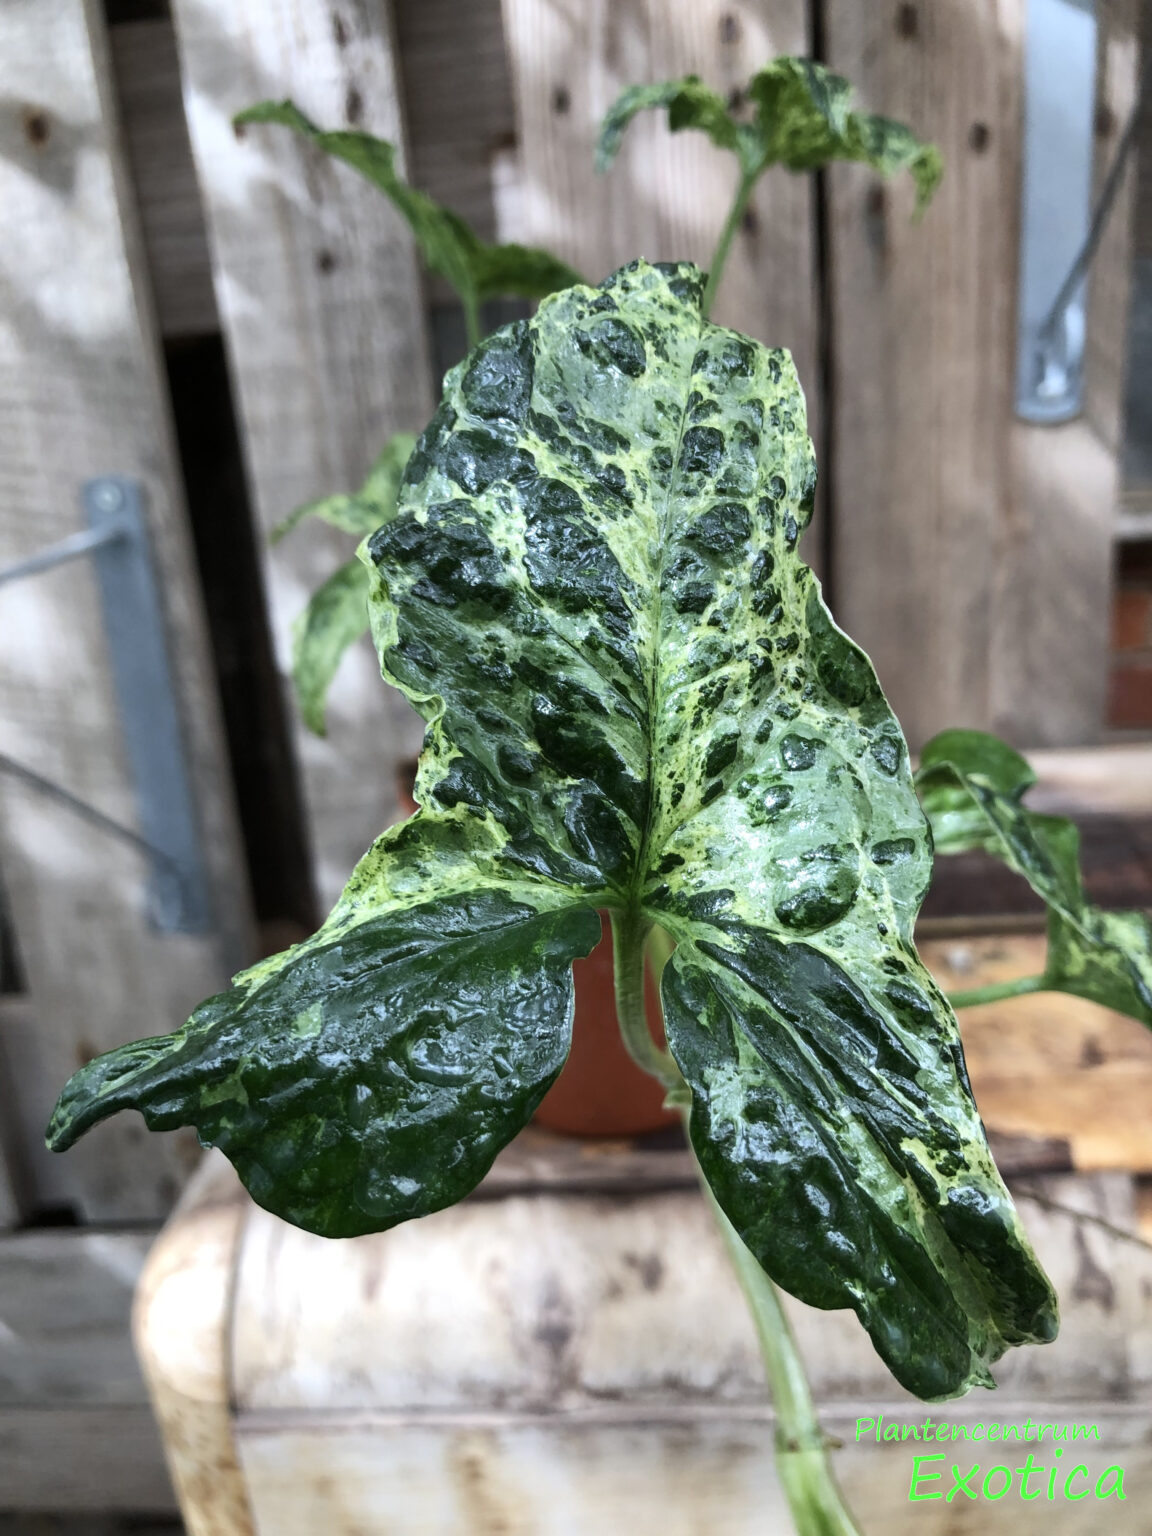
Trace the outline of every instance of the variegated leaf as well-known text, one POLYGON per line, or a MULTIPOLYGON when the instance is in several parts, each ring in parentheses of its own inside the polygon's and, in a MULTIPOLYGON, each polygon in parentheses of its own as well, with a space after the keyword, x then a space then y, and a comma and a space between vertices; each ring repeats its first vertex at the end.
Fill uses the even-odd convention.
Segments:
MULTIPOLYGON (((324 736, 327 695, 344 654, 369 628, 367 608, 368 576, 360 561, 353 559, 339 568, 316 590, 293 626, 292 681, 304 721, 315 734, 324 736)), ((354 493, 333 496, 301 506, 273 532, 274 543, 307 518, 316 517, 359 538, 371 532, 395 515, 401 478, 417 438, 410 433, 397 433, 392 437, 371 468, 361 488, 354 493)))
POLYGON ((352 130, 324 131, 309 120, 292 101, 259 103, 235 116, 237 126, 274 123, 293 129, 328 154, 351 166, 380 190, 392 202, 408 224, 428 267, 446 278, 466 303, 474 305, 496 296, 542 297, 581 279, 571 268, 544 250, 512 244, 494 246, 484 243, 465 220, 406 182, 397 171, 395 145, 369 134, 352 130))
POLYGON ((373 627, 384 670, 427 719, 415 818, 379 839, 318 937, 259 968, 173 1038, 99 1059, 73 1080, 52 1127, 59 1146, 102 1115, 135 1102, 163 1125, 187 1118, 236 1157, 260 1200, 325 1231, 383 1227, 458 1191, 534 1103, 564 1054, 570 998, 557 970, 594 941, 598 906, 643 913, 678 941, 661 981, 669 1042, 692 1093, 692 1140, 721 1205, 768 1273, 815 1306, 855 1308, 899 1380, 925 1397, 946 1397, 982 1380, 1007 1345, 1053 1336, 1056 1306, 993 1165, 971 1097, 953 1015, 915 954, 910 933, 932 860, 902 738, 866 658, 835 626, 796 547, 812 506, 815 469, 791 359, 703 320, 699 271, 634 263, 598 289, 572 288, 488 340, 447 378, 443 403, 410 460, 398 515, 366 541, 373 627))
POLYGON ((319 587, 293 625, 292 679, 304 723, 318 736, 326 735, 326 704, 328 692, 344 654, 369 628, 367 603, 369 586, 368 574, 359 560, 354 558, 340 567, 319 587))
POLYGON ((692 75, 658 84, 630 87, 614 102, 603 122, 596 152, 597 169, 606 170, 617 155, 627 126, 641 110, 666 108, 670 130, 695 129, 706 133, 713 143, 736 154, 746 180, 754 180, 767 168, 778 163, 795 172, 814 170, 835 161, 861 161, 887 176, 906 169, 913 176, 920 210, 930 199, 942 175, 942 160, 935 146, 920 142, 906 125, 884 117, 849 110, 853 92, 849 82, 810 59, 780 56, 753 76, 744 94, 755 109, 750 119, 692 75))
POLYGON ((951 854, 977 848, 993 853, 1024 878, 1049 907, 1048 950, 1043 982, 1049 989, 1065 991, 1118 1010, 1152 1027, 1152 923, 1144 912, 1106 912, 1088 903, 1084 895, 1079 860, 1079 832, 1068 819, 1030 811, 1022 800, 1036 780, 1027 761, 999 739, 977 731, 951 730, 939 734, 924 747, 915 783, 932 826, 937 853, 951 854))
POLYGON ((403 473, 416 441, 415 434, 400 432, 392 437, 373 464, 362 486, 356 492, 332 495, 303 505, 296 509, 273 530, 271 542, 276 543, 306 519, 314 517, 358 538, 372 532, 394 514, 403 473))

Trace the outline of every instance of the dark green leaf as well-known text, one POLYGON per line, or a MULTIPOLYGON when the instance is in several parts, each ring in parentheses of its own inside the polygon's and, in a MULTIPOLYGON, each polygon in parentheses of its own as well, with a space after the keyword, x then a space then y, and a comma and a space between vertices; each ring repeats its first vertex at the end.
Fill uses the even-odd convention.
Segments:
POLYGON ((316 735, 326 735, 325 708, 329 689, 345 651, 369 629, 367 602, 369 586, 368 573, 360 561, 354 558, 339 568, 314 594, 294 624, 292 674, 297 698, 305 723, 316 735))
POLYGON ((811 60, 786 56, 778 58, 752 77, 745 94, 756 110, 751 122, 744 119, 695 76, 625 90, 604 118, 597 149, 597 168, 603 170, 613 162, 628 124, 643 109, 666 108, 671 130, 691 128, 705 132, 714 144, 737 154, 744 176, 753 180, 769 167, 780 163, 795 172, 815 170, 835 161, 862 161, 887 176, 907 169, 916 184, 919 209, 927 205, 942 175, 942 159, 934 146, 921 143, 906 126, 880 116, 850 111, 852 89, 847 81, 811 60))
POLYGON ((272 123, 286 126, 303 135, 328 154, 348 164, 384 193, 407 221, 429 268, 445 277, 465 302, 473 304, 498 295, 537 298, 582 280, 571 268, 545 252, 516 245, 486 246, 464 220, 403 180, 397 170, 395 145, 369 134, 351 130, 323 131, 313 123, 290 101, 260 103, 236 115, 237 125, 272 123))
POLYGON ((333 495, 302 505, 274 529, 270 539, 276 543, 307 518, 315 517, 359 538, 372 532, 395 513, 400 484, 404 470, 416 441, 415 434, 404 432, 394 435, 373 464, 362 486, 357 492, 333 495))
MULTIPOLYGON (((519 1122, 563 1054, 570 996, 539 956, 542 927, 556 968, 593 941, 596 907, 637 909, 678 941, 662 980, 669 1043, 692 1091, 692 1140, 723 1207, 767 1271, 816 1306, 855 1308, 901 1382, 925 1396, 947 1396, 981 1380, 1007 1345, 1053 1335, 1056 1306, 992 1162, 967 1083, 954 1017, 915 954, 910 931, 931 867, 929 843, 901 736, 866 657, 836 628, 796 547, 811 510, 815 471, 792 361, 701 319, 702 275, 693 267, 632 264, 599 289, 575 288, 545 301, 536 318, 499 331, 447 377, 443 402, 408 464, 399 512, 361 547, 374 572, 370 606, 384 673, 419 707, 428 725, 417 785, 420 814, 379 840, 318 938, 260 968, 201 1016, 194 1059, 180 1037, 150 1049, 146 1095, 133 1047, 84 1069, 53 1122, 59 1145, 103 1114, 136 1102, 220 1141, 217 1098, 244 1099, 245 1172, 267 1204, 325 1230, 385 1226, 430 1203, 395 1187, 395 1157, 406 1181, 444 1189, 443 1152, 478 1136, 471 1101, 436 1109, 431 1139, 409 1075, 391 1077, 394 1034, 440 1041, 464 994, 476 1016, 459 1054, 491 1090, 484 1155, 519 1122), (439 934, 446 902, 513 902, 516 938, 506 952, 489 932, 460 960, 454 948, 425 957, 416 909, 439 934), (535 1062, 493 1082, 487 1031, 503 1028, 502 978, 512 967, 535 1062), (324 1137, 359 1159, 333 1216, 300 1209, 324 1137), (288 1041, 282 1076, 245 1081, 246 1062, 335 1007, 345 1021, 335 1035, 288 1041), (369 1098, 372 1136, 357 1140, 347 1058, 369 1098), (421 984, 401 984, 408 921, 421 984), (433 1009, 434 1023, 412 1025, 415 1008, 433 1009)), ((477 1171, 470 1160, 451 1186, 458 1193, 477 1171)))
POLYGON ((258 1202, 299 1226, 332 1237, 360 1235, 452 1204, 475 1187, 497 1152, 528 1121, 567 1053, 572 1008, 571 959, 590 950, 600 936, 596 913, 550 911, 537 890, 520 900, 510 888, 486 887, 464 866, 455 890, 443 865, 426 881, 400 835, 386 854, 366 855, 343 902, 318 936, 239 977, 231 990, 202 1004, 183 1030, 99 1057, 65 1089, 49 1132, 63 1150, 96 1121, 121 1108, 136 1107, 155 1131, 193 1123, 204 1142, 224 1149, 258 1202), (401 874, 404 892, 384 883, 401 874))
POLYGON ((932 826, 937 853, 951 854, 977 848, 993 853, 1024 878, 1049 907, 1049 942, 1044 981, 1049 988, 1068 992, 1113 1008, 1152 1026, 1152 928, 1146 915, 1138 912, 1104 912, 1085 901, 1080 870, 1078 830, 1068 819, 1031 812, 1022 801, 1036 777, 1026 761, 999 739, 977 731, 947 730, 925 745, 915 782, 932 826))

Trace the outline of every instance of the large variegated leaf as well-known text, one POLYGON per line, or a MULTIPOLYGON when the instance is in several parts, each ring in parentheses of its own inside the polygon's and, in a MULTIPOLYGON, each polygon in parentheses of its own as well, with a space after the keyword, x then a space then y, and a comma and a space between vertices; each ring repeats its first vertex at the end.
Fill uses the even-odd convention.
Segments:
POLYGON ((678 941, 662 980, 668 1040, 692 1093, 692 1142, 725 1211, 767 1272, 820 1307, 854 1307, 900 1381, 927 1398, 954 1394, 981 1380, 1007 1345, 1052 1337, 1056 1308, 991 1159, 969 1089, 953 1015, 915 954, 910 931, 931 867, 927 827, 914 793, 904 743, 867 659, 834 625, 796 548, 811 509, 815 471, 791 359, 702 320, 700 272, 635 263, 598 289, 575 288, 544 302, 537 317, 499 331, 447 378, 444 401, 409 463, 398 514, 361 547, 374 579, 370 605, 384 672, 422 711, 428 726, 417 786, 420 814, 378 841, 317 938, 261 967, 195 1017, 188 1033, 105 1057, 79 1074, 53 1122, 58 1145, 109 1110, 140 1103, 158 1124, 190 1119, 235 1156, 260 1200, 325 1231, 383 1227, 460 1190, 536 1100, 565 1050, 569 997, 558 969, 595 939, 597 906, 642 912, 678 941))
POLYGON ((920 142, 904 124, 880 116, 849 110, 853 92, 849 82, 812 60, 785 56, 776 59, 751 78, 746 93, 755 110, 749 118, 693 75, 657 84, 630 87, 616 100, 603 121, 597 148, 597 168, 605 171, 617 155, 627 126, 641 110, 666 108, 670 130, 696 129, 707 134, 714 144, 737 154, 743 176, 752 181, 771 165, 781 164, 795 172, 814 170, 835 161, 860 161, 887 175, 908 169, 916 185, 919 208, 927 204, 942 176, 942 159, 934 146, 920 142))
POLYGON ((1079 864, 1079 833, 1068 819, 1032 812, 1022 801, 1035 780, 1035 774, 1026 760, 999 739, 977 731, 951 730, 938 735, 924 747, 916 784, 934 832, 937 853, 950 854, 978 848, 992 853, 1025 878, 1049 907, 1049 941, 1043 984, 1116 1009, 1152 1027, 1152 923, 1144 912, 1106 912, 1086 902, 1079 864))

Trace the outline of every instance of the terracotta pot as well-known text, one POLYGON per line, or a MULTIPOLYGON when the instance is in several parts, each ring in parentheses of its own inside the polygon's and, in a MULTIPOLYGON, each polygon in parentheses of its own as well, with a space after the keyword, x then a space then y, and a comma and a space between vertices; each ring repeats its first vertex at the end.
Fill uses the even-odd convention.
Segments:
MULTIPOLYGON (((572 1045, 565 1067, 537 1111, 535 1121, 551 1130, 570 1135, 593 1137, 616 1137, 638 1135, 678 1123, 678 1115, 663 1108, 664 1091, 661 1085, 635 1065, 622 1043, 616 1018, 613 969, 613 948, 608 913, 601 912, 604 936, 589 956, 574 962, 575 1002, 572 1045)), ((418 807, 413 798, 415 760, 398 766, 398 798, 404 814, 414 814, 418 807)), ((656 988, 650 972, 646 978, 646 1003, 649 1025, 656 1039, 663 1043, 662 1022, 656 988)))
MULTIPOLYGON (((634 1063, 623 1045, 616 1020, 611 929, 607 912, 601 912, 604 937, 588 957, 574 961, 575 1003, 572 1046, 565 1067, 536 1112, 536 1121, 551 1130, 573 1135, 615 1137, 641 1134, 677 1123, 678 1115, 663 1108, 664 1088, 634 1063)), ((650 971, 646 976, 646 1004, 649 1026, 658 1042, 664 1043, 657 990, 650 971)))

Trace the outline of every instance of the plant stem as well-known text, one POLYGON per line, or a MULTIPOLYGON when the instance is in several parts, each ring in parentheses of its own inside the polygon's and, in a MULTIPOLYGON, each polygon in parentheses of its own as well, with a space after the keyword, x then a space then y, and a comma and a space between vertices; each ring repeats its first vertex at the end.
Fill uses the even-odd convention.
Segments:
POLYGON ((777 1290, 723 1212, 697 1162, 700 1183, 722 1235, 756 1327, 761 1353, 776 1413, 776 1450, 778 1474, 788 1501, 798 1536, 860 1536, 859 1529, 845 1505, 828 1458, 827 1441, 820 1426, 800 1355, 777 1290))
POLYGON ((637 909, 611 910, 614 958, 615 995, 618 1020, 626 1049, 637 1065, 656 1078, 668 1089, 681 1084, 680 1074, 670 1055, 657 1045, 648 1026, 645 1004, 645 978, 644 957, 646 941, 652 925, 637 909))
POLYGON ((483 338, 479 302, 475 292, 463 289, 460 294, 464 313, 467 347, 470 352, 483 338))
POLYGON ((711 263, 702 303, 704 318, 708 317, 728 258, 733 240, 745 213, 758 175, 745 172, 741 176, 735 198, 719 237, 711 263))
POLYGON ((1030 976, 992 984, 979 988, 948 994, 948 1001, 953 1009, 970 1007, 1034 993, 1049 989, 1044 976, 1030 976))
MULTIPOLYGON (((774 1285, 750 1252, 718 1204, 697 1161, 696 1172, 720 1230, 753 1318, 776 1411, 776 1449, 778 1470, 798 1536, 861 1536, 858 1528, 845 1507, 828 1459, 827 1448, 797 1347, 774 1285)), ((623 1041, 635 1062, 671 1090, 683 1084, 672 1056, 657 1046, 648 1027, 644 1000, 645 945, 653 926, 636 908, 611 911, 614 953, 616 1005, 623 1041)), ((673 945, 668 936, 663 934, 660 948, 666 961, 673 945)), ((687 1133, 687 1109, 682 1112, 687 1133)))

